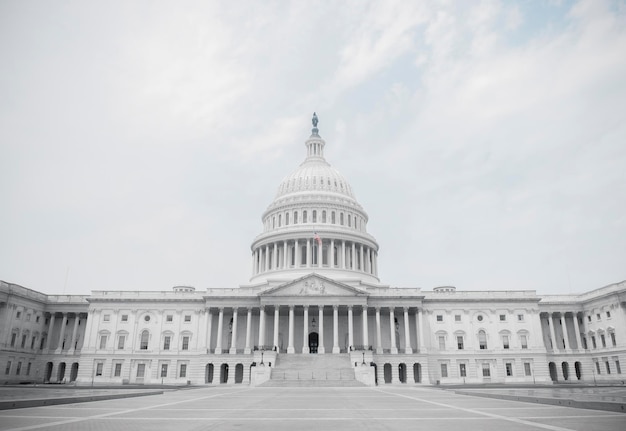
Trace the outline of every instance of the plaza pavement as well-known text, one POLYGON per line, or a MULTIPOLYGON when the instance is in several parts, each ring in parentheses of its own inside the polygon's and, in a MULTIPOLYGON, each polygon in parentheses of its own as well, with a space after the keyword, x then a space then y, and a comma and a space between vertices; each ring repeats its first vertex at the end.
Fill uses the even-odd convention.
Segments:
POLYGON ((403 386, 332 388, 275 388, 227 386, 217 386, 185 390, 165 391, 161 394, 133 398, 27 408, 0 411, 0 431, 53 430, 174 430, 178 431, 215 430, 317 430, 322 429, 345 430, 455 430, 461 428, 468 430, 499 430, 606 431, 626 429, 626 414, 614 412, 479 397, 459 394, 449 390, 403 386))

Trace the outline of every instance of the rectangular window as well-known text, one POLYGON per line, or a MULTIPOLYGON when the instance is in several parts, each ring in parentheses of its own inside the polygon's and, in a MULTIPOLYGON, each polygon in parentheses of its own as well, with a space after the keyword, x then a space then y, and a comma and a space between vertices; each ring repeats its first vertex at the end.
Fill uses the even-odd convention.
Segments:
POLYGON ((592 319, 590 314, 589 316, 588 314, 587 319, 588 317, 588 322, 591 322, 592 319))
POLYGON ((184 318, 184 322, 191 322, 191 315, 185 315, 184 318))
MULTIPOLYGON (((31 314, 27 314, 26 317, 26 321, 30 321, 31 319, 31 314)), ((610 313, 608 311, 607 313, 608 317, 610 317, 610 313)))
POLYGON ((184 336, 182 342, 182 350, 188 350, 189 344, 189 338, 188 336, 184 336))
POLYGON ((440 336, 438 337, 439 345, 439 350, 445 350, 445 336, 440 336))
POLYGON ((490 377, 490 367, 489 363, 483 363, 482 366, 482 373, 483 377, 490 377))
POLYGON ((461 315, 455 315, 455 322, 461 322, 461 315))
POLYGON ((179 377, 183 378, 186 377, 186 371, 187 365, 185 364, 181 364, 180 367, 180 372, 179 377))
POLYGON ((463 336, 457 336, 457 346, 459 350, 463 350, 464 348, 464 341, 463 336))
POLYGON ((597 374, 601 375, 601 370, 599 362, 596 361, 595 363, 597 374))
POLYGON ((32 366, 32 363, 30 362, 28 362, 26 371, 26 375, 30 375, 31 370, 32 366))
POLYGON ((5 375, 9 375, 10 373, 12 362, 13 361, 7 361, 7 364, 5 370, 5 375))
POLYGON ((459 363, 459 369, 460 377, 466 377, 466 364, 461 363, 460 365, 459 363))
POLYGON ((31 340, 31 345, 30 347, 31 349, 35 349, 36 337, 37 336, 33 336, 31 340))
POLYGON ((527 349, 528 348, 528 344, 527 335, 520 335, 521 348, 523 349, 527 349))
POLYGON ((524 321, 524 314, 519 314, 517 315, 518 321, 524 321))
POLYGON ((16 314, 16 319, 20 319, 21 317, 21 311, 17 311, 16 314))
POLYGON ((123 314, 122 316, 121 314, 121 321, 123 322, 127 322, 128 320, 128 316, 127 314, 123 314))
POLYGON ((500 314, 499 316, 499 320, 502 321, 506 321, 506 315, 504 314, 500 314))
POLYGON ((606 317, 609 318, 611 318, 611 314, 610 311, 607 311, 606 313, 606 317))
POLYGON ((614 332, 610 332, 610 335, 613 348, 614 347, 616 346, 616 339, 615 334, 614 332))
POLYGON ((531 368, 531 364, 529 362, 525 362, 524 365, 525 376, 530 376, 532 375, 531 368))
POLYGON ((11 345, 11 347, 15 347, 16 340, 17 338, 17 334, 15 333, 13 333, 11 339, 10 347, 11 345))
POLYGON ((617 374, 621 374, 621 368, 619 360, 616 359, 615 362, 616 372, 617 374))
POLYGON ((166 315, 166 322, 172 322, 173 320, 173 315, 169 314, 170 315, 166 315))
POLYGON ((161 367, 160 376, 161 378, 165 378, 167 377, 168 365, 169 364, 162 364, 161 367))
POLYGON ((611 374, 610 364, 608 360, 606 362, 605 360, 605 365, 607 374, 611 374))
POLYGON ((600 313, 598 313, 597 312, 596 317, 599 322, 601 320, 601 316, 600 313))
POLYGON ((95 375, 98 376, 102 376, 103 372, 103 364, 102 362, 98 362, 96 365, 96 371, 95 375))
POLYGON ((136 377, 139 378, 143 378, 145 373, 145 364, 138 364, 137 366, 137 370, 136 377))
POLYGON ((40 319, 40 316, 36 316, 36 321, 35 319, 36 323, 39 323, 40 319))
POLYGON ((24 334, 22 337, 21 344, 21 348, 25 348, 26 343, 27 339, 27 335, 24 334))
POLYGON ((101 335, 99 348, 101 349, 105 349, 106 348, 107 336, 105 335, 101 335))
POLYGON ((443 378, 448 377, 447 366, 447 364, 441 364, 441 377, 443 378))
MULTIPOLYGON (((17 363, 16 371, 16 375, 20 375, 21 371, 22 362, 21 361, 17 363)), ((608 363, 607 361, 607 365, 608 367, 608 363)))
POLYGON ((114 377, 120 377, 121 375, 121 371, 122 365, 121 363, 117 363, 115 364, 114 373, 114 377))
POLYGON ((171 337, 169 336, 165 336, 164 339, 164 343, 163 348, 164 350, 168 350, 170 349, 170 345, 171 337))
POLYGON ((511 376, 513 376, 513 368, 512 363, 506 363, 505 366, 506 371, 506 375, 510 377, 511 376))
POLYGON ((587 340, 585 336, 582 336, 581 339, 583 347, 584 350, 588 349, 587 342, 587 340))
POLYGON ((103 317, 103 321, 107 322, 110 321, 110 314, 104 314, 103 317))
POLYGON ((118 348, 119 350, 123 350, 124 349, 125 341, 125 337, 124 335, 120 335, 118 339, 118 348))
POLYGON ((443 322, 443 315, 436 315, 436 321, 439 322, 443 322))
POLYGON ((595 336, 592 335, 591 338, 592 342, 592 346, 595 350, 597 347, 596 340, 595 336))
POLYGON ((503 348, 505 349, 509 349, 510 345, 509 344, 509 336, 507 335, 503 335, 502 339, 503 343, 503 348))
POLYGON ((606 339, 604 334, 600 334, 601 344, 602 342, 602 347, 606 348, 606 339))

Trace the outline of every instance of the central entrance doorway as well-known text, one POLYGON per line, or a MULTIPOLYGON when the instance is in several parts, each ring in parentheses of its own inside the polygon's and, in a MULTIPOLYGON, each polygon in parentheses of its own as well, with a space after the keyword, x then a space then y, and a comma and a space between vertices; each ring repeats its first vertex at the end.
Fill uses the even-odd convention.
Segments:
POLYGON ((309 333, 309 341, 308 339, 309 351, 311 353, 318 353, 318 349, 319 335, 317 332, 313 332, 309 333))

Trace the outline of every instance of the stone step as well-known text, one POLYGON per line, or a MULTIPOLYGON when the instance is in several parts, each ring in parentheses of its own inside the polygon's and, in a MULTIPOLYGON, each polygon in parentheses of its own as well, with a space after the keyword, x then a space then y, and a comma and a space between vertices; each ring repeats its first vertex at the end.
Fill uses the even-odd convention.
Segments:
POLYGON ((267 387, 364 387, 364 384, 355 380, 274 380, 272 379, 258 386, 267 387))

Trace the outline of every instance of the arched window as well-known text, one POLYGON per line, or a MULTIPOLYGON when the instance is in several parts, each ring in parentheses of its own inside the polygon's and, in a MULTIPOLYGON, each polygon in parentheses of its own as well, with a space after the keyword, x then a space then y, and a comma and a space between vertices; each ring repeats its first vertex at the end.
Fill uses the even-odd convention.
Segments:
POLYGON ((347 215, 347 221, 348 227, 351 227, 351 223, 352 217, 349 215, 347 215))
POLYGON ((331 213, 331 222, 332 224, 336 224, 336 220, 335 213, 333 210, 331 213))
POLYGON ((142 330, 140 341, 140 350, 147 350, 148 348, 149 336, 149 332, 148 330, 144 330, 143 332, 142 330))
POLYGON ((312 213, 312 222, 315 223, 317 222, 317 214, 316 210, 313 210, 312 213))
POLYGON ((278 227, 280 227, 282 223, 282 215, 279 214, 278 217, 278 227))
POLYGON ((275 216, 273 216, 272 219, 272 228, 275 228, 275 223, 276 219, 275 221, 275 216))
POLYGON ((307 212, 305 209, 303 212, 303 223, 307 223, 308 222, 307 217, 307 212))
POLYGON ((344 214, 342 213, 340 213, 340 225, 343 226, 344 224, 344 214))
POLYGON ((285 225, 288 226, 289 224, 289 213, 286 213, 285 216, 285 225))
POLYGON ((486 334, 484 330, 480 330, 478 333, 479 347, 481 350, 486 350, 487 348, 487 339, 486 334))
POLYGON ((326 211, 324 211, 326 210, 322 211, 322 223, 326 223, 326 211))
POLYGON ((296 210, 294 213, 294 224, 298 224, 298 213, 296 210))

